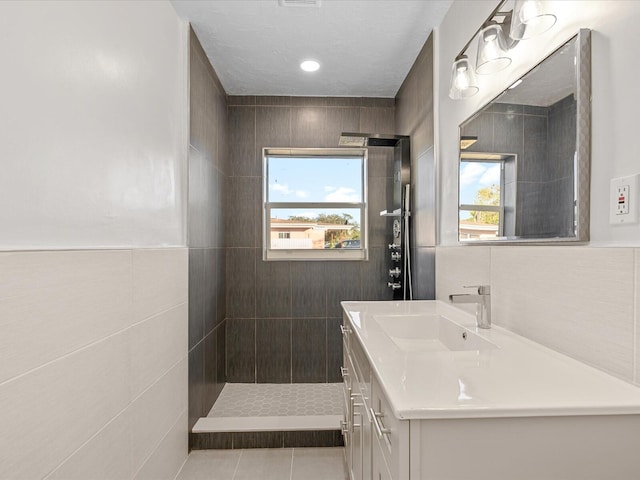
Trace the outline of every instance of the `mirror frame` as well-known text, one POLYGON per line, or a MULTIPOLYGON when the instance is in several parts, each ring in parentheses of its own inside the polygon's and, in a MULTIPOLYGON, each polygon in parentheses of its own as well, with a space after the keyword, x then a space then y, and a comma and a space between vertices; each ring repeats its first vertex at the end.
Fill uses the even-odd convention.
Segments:
POLYGON ((568 244, 585 243, 589 241, 590 199, 591 134, 591 29, 580 29, 577 34, 568 39, 557 48, 519 78, 526 77, 530 72, 541 64, 574 38, 576 42, 576 166, 577 170, 574 174, 577 187, 575 193, 575 236, 567 237, 528 237, 524 238, 512 237, 499 237, 495 239, 471 240, 461 240, 459 235, 460 227, 459 211, 460 207, 460 164, 463 152, 460 148, 460 140, 462 136, 462 125, 480 113, 507 90, 502 91, 461 123, 458 129, 458 209, 458 245, 510 245, 527 244, 531 245, 546 244, 568 244))

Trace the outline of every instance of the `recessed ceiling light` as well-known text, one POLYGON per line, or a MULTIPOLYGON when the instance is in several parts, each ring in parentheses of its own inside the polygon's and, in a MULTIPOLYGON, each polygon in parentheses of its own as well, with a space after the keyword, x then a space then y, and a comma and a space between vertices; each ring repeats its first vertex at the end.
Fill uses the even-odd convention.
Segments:
POLYGON ((305 71, 310 72, 312 72, 316 71, 320 68, 320 64, 317 61, 313 60, 305 60, 300 64, 300 68, 305 71))

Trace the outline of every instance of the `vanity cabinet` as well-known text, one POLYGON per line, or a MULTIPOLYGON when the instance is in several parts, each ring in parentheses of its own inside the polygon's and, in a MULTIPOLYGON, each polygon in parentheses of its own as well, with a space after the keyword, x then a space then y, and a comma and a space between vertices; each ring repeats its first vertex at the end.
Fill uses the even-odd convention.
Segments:
MULTIPOLYGON (((365 317, 363 308, 356 302, 358 316, 353 322, 346 312, 343 321, 343 344, 344 418, 342 424, 350 480, 483 480, 507 479, 528 480, 636 480, 640 478, 640 463, 637 459, 637 439, 640 434, 640 392, 637 388, 507 332, 496 329, 483 335, 500 346, 483 354, 436 354, 411 351, 416 334, 413 329, 405 340, 398 338, 393 344, 379 322, 401 322, 393 310, 365 317), (517 379, 507 377, 509 373, 520 370, 528 373, 518 390, 512 388, 517 379), (557 393, 564 388, 564 395, 574 395, 571 406, 566 407, 566 399, 557 393), (503 388, 500 396, 482 395, 503 388), (535 377, 535 370, 544 367, 543 376, 535 377), (524 350, 533 357, 522 360, 520 356, 524 350), (447 378, 455 368, 459 369, 451 379, 447 378), (503 370, 502 359, 510 360, 503 370), (446 401, 451 395, 457 403, 446 401), (517 404, 509 394, 516 396, 517 404)), ((456 313, 436 302, 423 307, 454 318, 456 313)), ((372 308, 380 309, 380 302, 372 302, 372 308)), ((401 308, 399 303, 388 308, 401 308)))

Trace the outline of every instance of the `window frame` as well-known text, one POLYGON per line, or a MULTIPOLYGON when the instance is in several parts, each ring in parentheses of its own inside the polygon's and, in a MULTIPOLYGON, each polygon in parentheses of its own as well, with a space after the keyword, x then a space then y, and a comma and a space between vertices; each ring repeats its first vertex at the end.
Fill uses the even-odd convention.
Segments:
POLYGON ((262 204, 262 239, 263 261, 325 261, 368 260, 368 187, 367 182, 368 148, 280 148, 264 147, 262 151, 262 181, 263 185, 262 204), (269 183, 268 158, 279 157, 337 158, 354 157, 362 160, 362 165, 360 177, 362 190, 362 202, 270 202, 268 197, 269 183), (360 236, 361 244, 360 248, 305 249, 272 249, 270 240, 271 226, 271 210, 283 208, 292 209, 352 209, 360 210, 360 236))

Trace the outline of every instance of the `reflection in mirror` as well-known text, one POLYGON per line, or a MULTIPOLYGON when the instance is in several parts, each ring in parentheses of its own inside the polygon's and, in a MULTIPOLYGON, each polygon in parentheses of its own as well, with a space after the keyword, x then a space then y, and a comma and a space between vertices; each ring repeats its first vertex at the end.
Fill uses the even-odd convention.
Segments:
POLYGON ((459 203, 459 238, 461 242, 545 242, 584 241, 588 239, 590 81, 589 30, 581 30, 580 34, 565 44, 460 126, 459 203))

